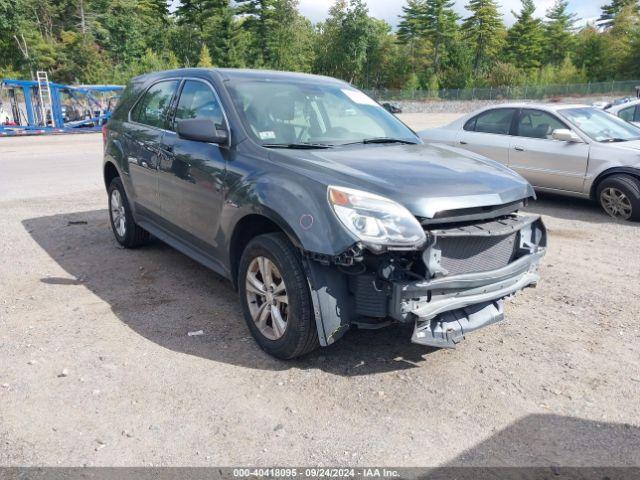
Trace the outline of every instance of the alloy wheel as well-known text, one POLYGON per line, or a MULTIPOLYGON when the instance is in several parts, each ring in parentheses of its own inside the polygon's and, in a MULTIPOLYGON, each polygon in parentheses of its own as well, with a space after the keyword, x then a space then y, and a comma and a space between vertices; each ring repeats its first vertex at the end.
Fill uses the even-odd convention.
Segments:
POLYGON ((126 233, 126 215, 123 200, 119 190, 117 188, 112 191, 110 198, 110 209, 112 221, 115 229, 119 237, 123 238, 126 233))
POLYGON ((605 211, 612 217, 627 220, 632 216, 633 211, 630 199, 620 190, 613 187, 605 188, 601 193, 601 203, 605 211))
POLYGON ((252 319, 261 333, 270 340, 278 340, 283 336, 287 328, 288 308, 288 298, 284 280, 274 262, 264 256, 258 256, 252 260, 247 271, 245 281, 247 302, 252 319))

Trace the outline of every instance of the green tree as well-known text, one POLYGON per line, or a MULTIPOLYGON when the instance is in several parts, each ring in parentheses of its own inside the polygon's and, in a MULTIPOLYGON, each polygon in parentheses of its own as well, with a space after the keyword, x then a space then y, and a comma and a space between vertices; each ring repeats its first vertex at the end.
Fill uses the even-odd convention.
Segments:
POLYGON ((605 5, 601 7, 602 12, 600 20, 613 20, 616 15, 622 11, 625 6, 631 6, 637 14, 639 10, 638 0, 612 0, 611 3, 605 5))
POLYGON ((298 13, 298 0, 274 0, 270 16, 266 40, 267 44, 268 58, 263 59, 267 67, 279 70, 299 71, 310 72, 313 65, 315 32, 310 21, 298 13))
POLYGON ((243 24, 253 35, 252 50, 251 56, 249 60, 252 65, 259 66, 269 65, 270 61, 270 48, 269 35, 270 27, 274 25, 273 18, 276 0, 236 0, 238 14, 247 16, 243 24))
POLYGON ((574 60, 577 66, 584 69, 584 70, 589 81, 603 81, 608 79, 607 66, 608 50, 607 39, 592 26, 588 26, 581 31, 577 37, 575 58, 574 60))
MULTIPOLYGON (((411 82, 417 79, 418 83, 422 83, 422 80, 426 81, 428 73, 429 64, 433 54, 433 49, 430 43, 425 37, 425 0, 410 0, 402 8, 401 20, 398 25, 397 38, 400 43, 405 46, 402 56, 410 67, 411 77, 411 82)), ((409 81, 408 77, 405 82, 409 81)))
POLYGON ((363 0, 337 0, 329 11, 329 16, 325 22, 319 26, 320 32, 317 37, 316 48, 316 59, 315 68, 317 72, 336 77, 352 82, 361 74, 365 65, 367 52, 374 33, 374 26, 368 14, 368 10, 363 0))
POLYGON ((208 45, 203 45, 200 53, 197 65, 197 67, 205 68, 209 68, 214 66, 213 63, 209 50, 207 46, 208 45))
POLYGON ((562 64, 567 56, 572 53, 575 46, 575 41, 573 31, 575 27, 576 17, 576 13, 568 13, 568 0, 555 0, 553 6, 546 11, 546 21, 544 25, 544 56, 545 62, 557 66, 562 64))
POLYGON ((466 7, 472 14, 465 19, 462 25, 463 36, 468 43, 473 55, 472 65, 474 73, 477 75, 480 70, 486 70, 489 65, 495 60, 503 44, 504 38, 504 26, 502 22, 502 18, 498 10, 498 6, 495 0, 470 0, 466 7))
POLYGON ((456 37, 457 27, 456 23, 459 17, 454 13, 453 8, 454 2, 450 0, 425 0, 424 5, 424 24, 423 33, 426 39, 430 41, 433 49, 432 66, 433 70, 436 75, 440 73, 443 63, 453 42, 456 37))
POLYGON ((633 63, 635 55, 633 50, 634 44, 640 35, 640 22, 638 10, 634 5, 628 4, 623 7, 615 16, 608 31, 605 34, 609 54, 607 63, 610 69, 609 73, 612 78, 629 78, 637 68, 633 63))
POLYGON ((532 0, 522 0, 522 8, 519 14, 512 12, 516 19, 515 23, 508 31, 506 39, 505 56, 509 61, 519 68, 528 69, 540 68, 542 59, 544 34, 542 27, 542 21, 534 16, 536 6, 532 0))

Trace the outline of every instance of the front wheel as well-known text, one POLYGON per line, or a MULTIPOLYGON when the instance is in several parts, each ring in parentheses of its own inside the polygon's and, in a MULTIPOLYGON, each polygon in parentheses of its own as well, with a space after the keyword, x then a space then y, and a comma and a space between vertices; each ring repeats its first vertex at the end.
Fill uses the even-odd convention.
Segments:
POLYGON ((604 179, 597 188, 597 196, 600 204, 604 211, 610 216, 618 219, 640 221, 640 180, 629 175, 613 175, 604 179))
POLYGON ((245 319, 253 336, 262 349, 271 355, 283 359, 291 359, 305 354, 317 348, 319 344, 308 282, 302 266, 299 254, 283 234, 275 233, 258 236, 249 243, 243 252, 239 267, 238 279, 239 293, 245 319))

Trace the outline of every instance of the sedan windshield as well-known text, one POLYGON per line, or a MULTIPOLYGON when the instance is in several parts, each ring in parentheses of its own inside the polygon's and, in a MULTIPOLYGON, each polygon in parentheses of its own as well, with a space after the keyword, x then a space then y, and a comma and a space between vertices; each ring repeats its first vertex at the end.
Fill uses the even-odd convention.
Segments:
POLYGON ((640 128, 639 128, 612 115, 591 107, 580 107, 559 110, 560 115, 561 114, 592 139, 598 142, 621 142, 640 139, 640 128))
POLYGON ((229 89, 235 105, 246 127, 263 146, 279 148, 314 147, 321 148, 329 146, 359 143, 421 143, 412 131, 377 103, 360 91, 344 85, 316 84, 273 80, 271 81, 242 81, 230 85, 229 89))

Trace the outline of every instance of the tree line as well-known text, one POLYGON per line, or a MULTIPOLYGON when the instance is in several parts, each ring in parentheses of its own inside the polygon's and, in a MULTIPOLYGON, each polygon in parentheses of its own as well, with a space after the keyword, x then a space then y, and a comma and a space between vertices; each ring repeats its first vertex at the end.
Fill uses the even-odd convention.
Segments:
POLYGON ((61 82, 86 83, 124 83, 129 77, 148 71, 190 66, 276 69, 316 73, 338 77, 364 88, 405 90, 575 83, 640 78, 640 0, 613 0, 603 7, 599 26, 588 25, 578 28, 576 14, 569 11, 567 0, 557 0, 542 18, 536 17, 534 0, 522 0, 513 25, 506 28, 496 0, 468 0, 466 18, 455 13, 453 0, 407 0, 395 30, 387 22, 370 16, 365 0, 336 0, 324 21, 314 24, 299 12, 297 0, 182 0, 176 3, 165 0, 0 0, 0 77, 31 78, 35 70, 48 70, 51 79, 61 82))

